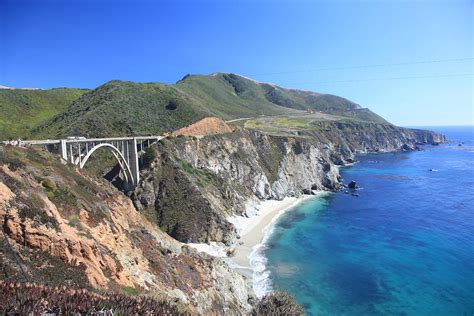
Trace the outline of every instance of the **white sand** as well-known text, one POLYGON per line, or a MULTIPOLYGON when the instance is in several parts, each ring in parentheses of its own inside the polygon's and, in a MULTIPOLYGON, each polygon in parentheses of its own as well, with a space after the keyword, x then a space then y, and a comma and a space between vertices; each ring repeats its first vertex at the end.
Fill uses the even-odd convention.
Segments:
MULTIPOLYGON (((246 210, 247 216, 235 216, 228 218, 228 221, 235 225, 240 236, 235 245, 228 247, 221 243, 201 244, 187 244, 199 251, 205 252, 213 256, 220 257, 227 261, 229 265, 242 274, 250 278, 253 282, 253 287, 258 297, 263 296, 270 288, 268 276, 265 265, 266 261, 260 252, 262 246, 266 239, 270 234, 276 219, 288 210, 295 206, 306 199, 314 197, 316 195, 305 195, 299 198, 291 197, 287 197, 280 201, 276 200, 269 200, 261 202, 255 202, 247 205, 246 210), (227 258, 227 252, 233 248, 233 256, 227 258)), ((320 192, 313 192, 320 197, 320 192)))
POLYGON ((242 217, 230 219, 236 226, 240 233, 241 238, 238 240, 239 244, 235 248, 234 255, 231 259, 231 263, 241 273, 249 277, 253 277, 253 272, 254 268, 250 261, 251 255, 256 249, 256 247, 262 243, 266 233, 276 219, 286 211, 305 199, 313 196, 304 196, 299 198, 292 197, 288 197, 282 200, 283 201, 271 200, 265 201, 255 207, 257 211, 255 215, 251 217, 242 217))
MULTIPOLYGON (((249 256, 253 247, 261 242, 264 236, 264 229, 277 217, 279 213, 297 204, 303 198, 288 197, 281 201, 271 200, 248 204, 246 208, 246 214, 249 216, 234 216, 227 219, 236 227, 241 238, 237 240, 238 244, 230 247, 226 246, 222 243, 210 242, 209 244, 201 243, 187 243, 185 244, 201 252, 217 257, 227 257, 227 253, 232 247, 235 251, 235 255, 229 263, 233 266, 241 266, 246 269, 250 269, 249 256)), ((248 270, 246 275, 249 275, 248 270)))

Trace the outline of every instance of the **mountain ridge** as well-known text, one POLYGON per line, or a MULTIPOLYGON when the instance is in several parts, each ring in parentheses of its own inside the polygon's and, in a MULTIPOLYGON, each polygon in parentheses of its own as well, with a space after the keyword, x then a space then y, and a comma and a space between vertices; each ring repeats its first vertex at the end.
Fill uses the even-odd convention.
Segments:
POLYGON ((205 117, 212 116, 227 120, 248 117, 303 114, 313 112, 320 112, 340 116, 341 118, 389 124, 386 120, 369 110, 347 99, 332 95, 293 89, 287 89, 272 84, 262 83, 231 73, 216 73, 212 75, 187 75, 173 85, 153 82, 139 83, 128 81, 112 80, 86 93, 72 103, 63 111, 33 129, 31 134, 43 137, 88 136, 128 136, 142 134, 160 134, 187 126, 205 117))
MULTIPOLYGON (((58 113, 49 117, 41 116, 30 129, 19 129, 36 138, 76 136, 118 136, 164 134, 169 136, 147 148, 149 161, 140 166, 140 182, 133 190, 123 193, 101 179, 105 171, 113 183, 115 159, 109 167, 106 153, 98 153, 85 169, 80 169, 41 149, 0 146, 0 216, 5 237, 0 246, 0 256, 5 263, 4 275, 19 277, 24 272, 14 260, 19 256, 30 280, 60 285, 71 284, 89 289, 163 296, 165 306, 170 303, 185 307, 192 314, 250 314, 263 303, 263 316, 271 310, 264 299, 257 301, 248 278, 234 270, 223 260, 198 252, 181 243, 220 243, 228 257, 233 254, 241 236, 237 226, 229 218, 236 216, 250 216, 252 211, 247 207, 271 199, 276 200, 310 194, 319 191, 335 191, 343 186, 338 167, 354 162, 358 153, 416 150, 418 144, 437 144, 446 140, 444 136, 428 131, 402 128, 389 123, 371 111, 341 97, 289 89, 250 80, 234 74, 219 73, 213 76, 189 75, 173 85, 112 80, 93 90, 81 91, 67 98, 74 91, 58 89, 61 107, 49 102, 45 109, 56 108, 58 113), (10 243, 14 250, 2 252, 10 243)), ((23 102, 22 95, 13 93, 10 109, 27 109, 31 115, 38 112, 42 104, 23 102)), ((288 310, 294 304, 285 299, 274 304, 288 310)), ((45 91, 27 93, 44 97, 45 91)), ((120 189, 120 180, 114 183, 120 189)))

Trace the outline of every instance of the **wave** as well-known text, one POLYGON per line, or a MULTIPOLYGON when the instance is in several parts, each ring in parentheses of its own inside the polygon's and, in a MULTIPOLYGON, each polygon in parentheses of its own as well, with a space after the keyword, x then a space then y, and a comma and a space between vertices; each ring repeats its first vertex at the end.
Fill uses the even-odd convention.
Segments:
POLYGON ((285 213, 295 208, 300 203, 306 200, 306 198, 319 198, 330 193, 321 190, 316 196, 307 196, 303 199, 299 199, 287 208, 281 210, 277 215, 273 217, 271 221, 264 229, 264 235, 261 242, 253 247, 249 259, 250 266, 253 271, 252 279, 253 289, 257 297, 260 298, 272 291, 271 273, 267 268, 267 264, 268 260, 265 256, 265 251, 267 248, 268 241, 274 231, 278 219, 285 213))
POLYGON ((264 235, 262 241, 258 244, 253 247, 250 255, 249 262, 251 267, 253 271, 253 288, 256 295, 259 298, 263 297, 268 292, 272 291, 272 284, 270 276, 271 274, 266 267, 267 262, 267 258, 265 257, 264 252, 267 246, 267 243, 273 232, 278 218, 286 212, 293 208, 305 199, 300 199, 288 207, 280 211, 277 215, 273 217, 271 221, 264 229, 264 235))
POLYGON ((266 247, 265 243, 261 243, 254 247, 252 252, 250 256, 250 264, 253 271, 253 289, 257 297, 260 298, 264 296, 267 293, 272 291, 272 283, 270 277, 270 271, 266 270, 267 259, 264 255, 264 251, 266 247))

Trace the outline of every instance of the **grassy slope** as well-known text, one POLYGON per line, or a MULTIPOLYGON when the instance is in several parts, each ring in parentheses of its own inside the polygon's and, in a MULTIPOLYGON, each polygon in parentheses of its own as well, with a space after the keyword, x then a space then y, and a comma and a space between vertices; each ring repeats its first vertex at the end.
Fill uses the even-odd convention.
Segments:
POLYGON ((36 135, 43 137, 53 135, 64 136, 79 135, 83 136, 134 135, 160 134, 191 123, 208 115, 205 109, 196 105, 186 96, 181 93, 173 86, 156 83, 138 83, 118 81, 111 81, 86 94, 69 106, 66 110, 35 130, 36 135))
POLYGON ((61 112, 71 103, 85 93, 87 90, 80 89, 58 88, 59 89, 40 90, 0 89, 0 140, 20 137, 24 138, 29 136, 32 129, 61 112))
POLYGON ((259 83, 234 74, 219 73, 209 76, 197 75, 187 76, 173 85, 154 83, 138 83, 118 81, 111 81, 84 95, 71 105, 62 113, 51 119, 34 130, 35 136, 48 138, 60 136, 106 136, 159 134, 186 126, 206 116, 214 116, 227 120, 244 117, 292 116, 305 114, 308 109, 334 114, 334 116, 367 121, 387 122, 375 114, 345 99, 306 91, 285 89, 273 85, 259 83))
POLYGON ((254 118, 243 121, 236 122, 231 126, 238 126, 262 131, 268 134, 279 136, 310 136, 317 132, 321 132, 320 125, 319 123, 324 122, 357 123, 361 124, 361 126, 391 125, 386 123, 385 121, 371 120, 367 120, 362 118, 329 114, 316 112, 314 113, 309 113, 293 115, 254 118))
POLYGON ((282 88, 271 84, 261 83, 233 74, 218 73, 210 76, 190 76, 177 83, 178 89, 196 97, 216 116, 226 119, 255 116, 293 115, 299 114, 303 111, 312 110, 359 120, 383 123, 387 123, 384 119, 367 109, 362 108, 358 105, 346 99, 334 95, 320 94, 308 91, 282 88))
POLYGON ((187 95, 192 96, 194 101, 207 109, 212 115, 227 120, 243 117, 251 117, 265 115, 278 115, 291 114, 297 112, 293 109, 275 104, 265 98, 265 93, 261 86, 252 81, 236 75, 230 74, 215 74, 217 75, 205 76, 199 75, 186 77, 177 83, 176 87, 181 91, 187 95))

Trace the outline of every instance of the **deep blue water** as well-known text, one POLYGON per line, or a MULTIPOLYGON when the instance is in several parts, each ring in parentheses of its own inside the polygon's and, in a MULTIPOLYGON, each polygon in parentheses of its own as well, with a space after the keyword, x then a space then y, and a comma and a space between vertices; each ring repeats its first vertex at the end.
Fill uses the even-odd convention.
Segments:
POLYGON ((274 289, 283 289, 293 294, 311 315, 474 315, 474 136, 472 127, 432 128, 446 135, 454 142, 438 146, 426 146, 423 151, 406 153, 372 154, 358 157, 360 163, 341 169, 341 173, 346 183, 354 179, 360 184, 359 197, 341 192, 307 201, 280 217, 263 251, 268 260, 267 266, 274 289), (463 140, 464 146, 457 146, 463 140))

